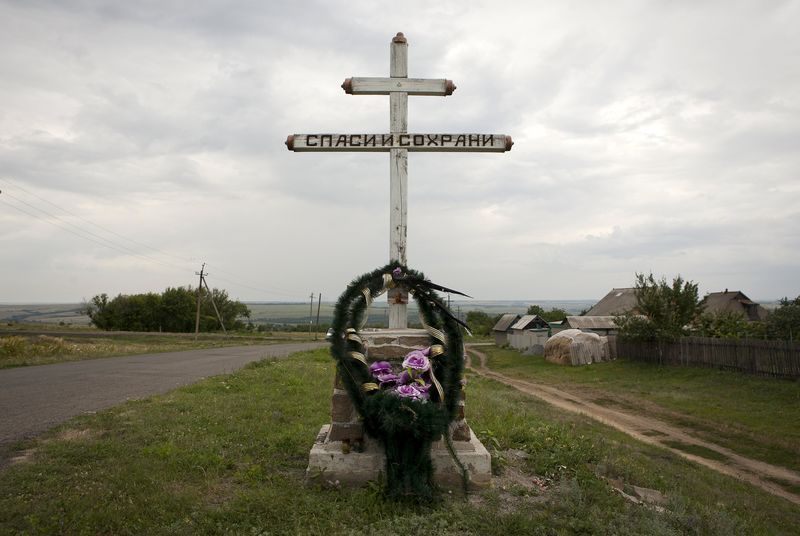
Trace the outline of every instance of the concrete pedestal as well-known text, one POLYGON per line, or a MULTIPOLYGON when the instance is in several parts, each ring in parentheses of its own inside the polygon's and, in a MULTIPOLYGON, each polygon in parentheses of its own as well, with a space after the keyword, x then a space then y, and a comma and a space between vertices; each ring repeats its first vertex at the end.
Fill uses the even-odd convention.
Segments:
MULTIPOLYGON (((385 472, 385 457, 383 449, 380 444, 368 437, 365 438, 363 452, 352 451, 343 453, 342 442, 329 440, 330 425, 323 425, 311 450, 306 475, 307 479, 327 485, 360 486, 380 478, 385 472)), ((491 455, 473 433, 470 440, 453 442, 458 459, 468 472, 470 490, 484 489, 491 485, 491 455)), ((460 470, 452 458, 443 441, 438 441, 431 447, 431 454, 434 467, 434 481, 441 489, 458 491, 462 489, 462 479, 460 470)))

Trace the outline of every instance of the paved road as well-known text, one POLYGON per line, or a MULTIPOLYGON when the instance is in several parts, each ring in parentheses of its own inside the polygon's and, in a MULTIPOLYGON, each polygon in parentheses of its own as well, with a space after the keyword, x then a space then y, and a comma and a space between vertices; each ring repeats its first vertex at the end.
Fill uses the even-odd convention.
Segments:
POLYGON ((229 347, 118 357, 0 370, 0 457, 9 444, 23 438, 34 436, 70 418, 83 413, 105 409, 123 402, 165 392, 197 381, 205 377, 232 372, 250 362, 269 357, 282 357, 294 352, 325 346, 324 342, 229 347))

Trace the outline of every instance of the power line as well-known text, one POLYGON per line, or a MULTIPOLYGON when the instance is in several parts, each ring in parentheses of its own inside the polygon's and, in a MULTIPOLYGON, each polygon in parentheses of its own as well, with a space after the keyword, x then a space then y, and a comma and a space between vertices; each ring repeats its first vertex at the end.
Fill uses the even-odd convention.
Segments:
MULTIPOLYGON (((117 241, 110 239, 62 218, 5 191, 4 195, 46 216, 46 218, 40 216, 2 199, 9 206, 20 212, 36 219, 52 225, 90 242, 110 249, 120 253, 175 269, 185 271, 186 267, 164 260, 158 259, 144 253, 135 250, 117 241)), ((18 185, 7 178, 1 179, 18 189, 67 214, 102 230, 139 246, 183 262, 192 261, 169 253, 120 234, 80 216, 18 185)), ((224 281, 234 286, 268 294, 275 294, 295 298, 302 296, 302 292, 282 290, 257 286, 257 284, 242 282, 242 277, 237 274, 224 270, 214 265, 215 271, 228 274, 236 279, 217 276, 217 279, 224 281)))
POLYGON ((28 215, 72 233, 80 237, 95 243, 115 250, 119 252, 170 267, 185 270, 185 268, 169 262, 156 259, 147 255, 138 252, 124 245, 115 242, 94 232, 83 229, 76 225, 31 204, 7 192, 3 192, 4 195, 41 213, 64 224, 59 225, 48 219, 38 216, 20 208, 4 200, 6 204, 28 215), (91 235, 102 241, 95 240, 84 235, 91 235), (77 232, 63 226, 67 225, 77 230, 77 232))
POLYGON ((2 178, 1 180, 26 193, 56 208, 69 215, 85 222, 99 229, 128 241, 141 247, 157 252, 161 254, 178 260, 182 262, 190 262, 193 260, 174 255, 159 249, 140 242, 131 238, 118 233, 70 211, 30 191, 7 178, 2 178))

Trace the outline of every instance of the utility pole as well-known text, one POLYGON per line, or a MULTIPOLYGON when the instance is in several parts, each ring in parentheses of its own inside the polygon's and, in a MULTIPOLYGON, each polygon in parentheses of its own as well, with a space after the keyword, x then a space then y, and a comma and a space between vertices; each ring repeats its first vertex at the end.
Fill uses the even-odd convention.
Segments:
POLYGON ((203 263, 200 272, 195 272, 196 275, 199 275, 199 279, 196 304, 196 315, 195 336, 195 340, 197 340, 199 331, 200 309, 201 297, 203 281, 204 273, 204 269, 205 263, 203 263))
POLYGON ((309 337, 311 336, 313 323, 313 308, 314 294, 313 291, 310 295, 310 304, 309 325, 309 337))
POLYGON ((315 340, 317 340, 318 331, 319 325, 320 314, 321 300, 321 293, 319 293, 318 298, 318 302, 317 313, 316 322, 317 328, 315 331, 315 340))

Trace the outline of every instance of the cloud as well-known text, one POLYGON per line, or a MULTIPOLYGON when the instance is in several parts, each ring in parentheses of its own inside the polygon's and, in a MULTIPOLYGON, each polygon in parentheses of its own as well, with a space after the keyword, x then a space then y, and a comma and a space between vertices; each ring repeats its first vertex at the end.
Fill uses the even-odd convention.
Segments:
MULTIPOLYGON (((444 282, 486 298, 591 298, 632 282, 634 270, 685 274, 711 289, 738 287, 756 298, 800 294, 795 275, 800 267, 799 215, 800 66, 794 60, 800 52, 795 25, 800 9, 795 2, 663 2, 603 4, 534 2, 406 2, 401 10, 388 10, 380 3, 148 2, 116 3, 78 2, 7 2, 0 7, 0 99, 0 189, 54 214, 59 212, 27 191, 173 258, 92 227, 97 233, 168 264, 154 263, 83 239, 12 208, 47 216, 0 193, 1 300, 70 300, 100 292, 149 290, 187 282, 202 258, 229 275, 232 294, 255 300, 305 295, 313 289, 333 298, 352 277, 386 261, 388 245, 388 164, 386 154, 291 154, 282 143, 290 132, 383 131, 388 128, 388 98, 345 95, 339 86, 346 76, 387 76, 389 40, 399 30, 408 35, 410 76, 453 78, 459 89, 450 97, 410 97, 409 129, 424 132, 488 132, 513 134, 516 146, 507 154, 411 154, 409 161, 409 264, 444 282), (69 272, 69 287, 39 284, 58 270, 69 272)), ((90 224, 68 217, 81 229, 90 224)))

